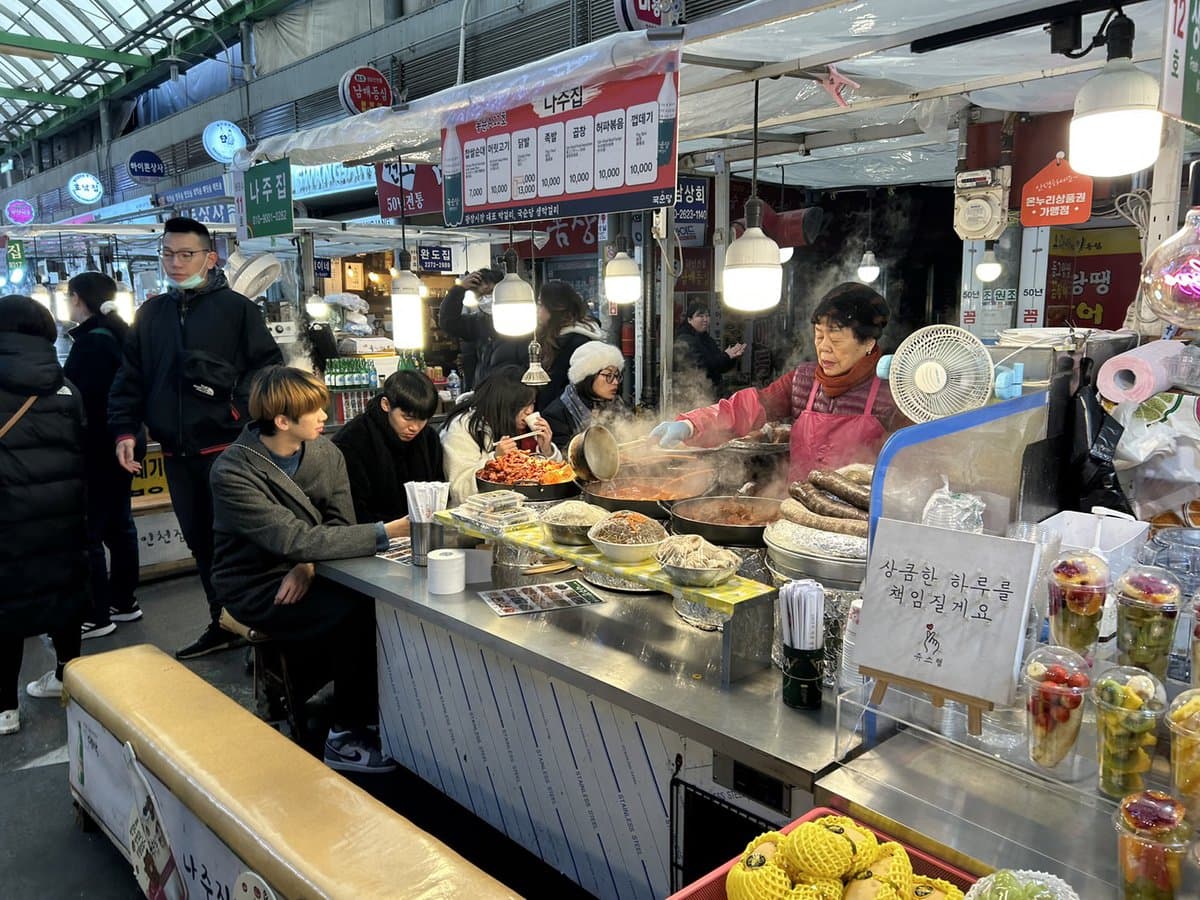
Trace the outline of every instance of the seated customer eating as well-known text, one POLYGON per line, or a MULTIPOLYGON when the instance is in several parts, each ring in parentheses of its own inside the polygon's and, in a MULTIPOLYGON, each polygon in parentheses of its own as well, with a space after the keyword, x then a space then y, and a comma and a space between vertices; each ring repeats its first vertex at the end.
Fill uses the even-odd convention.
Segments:
POLYGON ((421 372, 406 370, 396 372, 387 378, 379 395, 373 398, 365 410, 340 429, 332 439, 344 455, 357 521, 379 521, 400 518, 404 524, 403 534, 408 535, 408 507, 405 482, 443 481, 444 476, 442 447, 438 435, 426 426, 438 405, 437 392, 431 380, 421 372))
POLYGON ((343 454, 321 437, 330 395, 323 383, 309 372, 287 367, 270 367, 259 372, 248 395, 251 418, 239 437, 214 463, 211 474, 215 543, 213 583, 227 610, 239 621, 289 645, 286 650, 310 668, 301 679, 318 688, 323 679, 313 677, 313 668, 328 669, 333 678, 335 723, 326 740, 324 761, 335 769, 364 772, 391 771, 396 764, 382 756, 374 730, 378 712, 374 602, 328 581, 315 581, 316 561, 371 555, 387 547, 390 538, 400 536, 407 524, 398 519, 356 524, 343 454))

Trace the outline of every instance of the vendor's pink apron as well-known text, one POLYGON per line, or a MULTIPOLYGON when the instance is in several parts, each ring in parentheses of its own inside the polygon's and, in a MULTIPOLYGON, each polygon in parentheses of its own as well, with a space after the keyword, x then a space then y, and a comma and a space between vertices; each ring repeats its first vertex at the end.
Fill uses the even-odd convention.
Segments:
POLYGON ((818 385, 815 377, 804 409, 791 428, 789 476, 791 481, 805 480, 813 469, 831 469, 858 462, 874 463, 888 434, 872 412, 880 383, 880 378, 873 378, 864 413, 860 415, 849 415, 815 412, 812 408, 818 385))

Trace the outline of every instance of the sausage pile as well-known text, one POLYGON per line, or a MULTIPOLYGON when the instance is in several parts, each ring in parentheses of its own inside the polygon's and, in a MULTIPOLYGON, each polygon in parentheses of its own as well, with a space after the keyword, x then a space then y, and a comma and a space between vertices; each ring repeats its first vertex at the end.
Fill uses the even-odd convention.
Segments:
POLYGON ((797 524, 825 531, 866 538, 868 530, 871 479, 874 467, 855 465, 835 471, 815 470, 810 474, 807 482, 795 482, 789 487, 790 499, 783 501, 780 511, 783 517, 797 524))

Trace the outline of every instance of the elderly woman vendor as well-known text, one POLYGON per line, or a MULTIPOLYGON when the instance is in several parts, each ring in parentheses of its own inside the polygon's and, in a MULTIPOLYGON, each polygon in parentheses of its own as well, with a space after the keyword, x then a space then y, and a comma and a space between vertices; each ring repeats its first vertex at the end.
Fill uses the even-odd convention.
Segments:
POLYGON ((736 392, 727 400, 680 415, 677 421, 660 423, 650 434, 650 440, 668 448, 684 442, 697 447, 711 447, 756 430, 769 421, 793 416, 790 443, 789 479, 803 481, 814 468, 833 468, 856 462, 874 462, 888 434, 908 423, 895 407, 888 384, 874 375, 881 353, 877 342, 889 318, 885 300, 871 288, 857 283, 843 283, 826 294, 812 314, 817 361, 802 363, 764 389, 749 388, 736 392))

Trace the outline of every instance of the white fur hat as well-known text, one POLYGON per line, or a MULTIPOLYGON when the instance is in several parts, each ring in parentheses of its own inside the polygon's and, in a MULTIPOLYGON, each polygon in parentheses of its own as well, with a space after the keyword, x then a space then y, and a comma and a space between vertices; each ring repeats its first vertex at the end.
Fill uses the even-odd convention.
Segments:
POLYGON ((615 346, 599 341, 589 341, 575 350, 570 360, 568 380, 575 385, 589 376, 594 376, 610 366, 623 371, 625 360, 620 350, 615 346))

